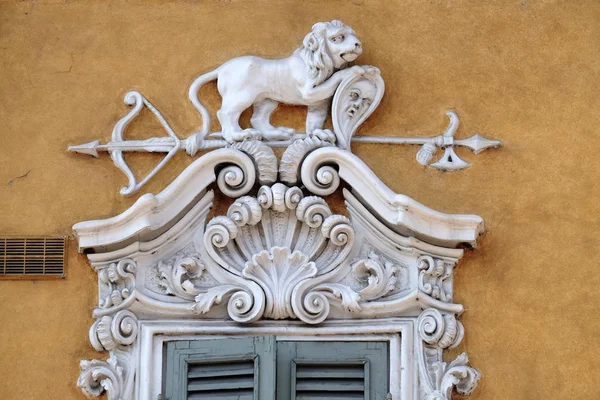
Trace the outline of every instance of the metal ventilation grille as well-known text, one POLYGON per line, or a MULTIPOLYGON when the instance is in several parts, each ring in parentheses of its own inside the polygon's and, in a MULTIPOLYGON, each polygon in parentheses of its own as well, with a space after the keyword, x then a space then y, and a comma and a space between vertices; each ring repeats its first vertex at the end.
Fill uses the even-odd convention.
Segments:
POLYGON ((366 365, 365 361, 349 362, 333 362, 329 363, 304 361, 300 364, 297 359, 295 371, 295 384, 294 391, 296 400, 341 400, 358 399, 363 400, 368 398, 368 389, 365 369, 366 365))
POLYGON ((30 278, 42 276, 55 277, 64 277, 64 271, 66 240, 66 237, 40 237, 18 238, 11 237, 9 238, 0 238, 0 277, 7 278, 30 278))

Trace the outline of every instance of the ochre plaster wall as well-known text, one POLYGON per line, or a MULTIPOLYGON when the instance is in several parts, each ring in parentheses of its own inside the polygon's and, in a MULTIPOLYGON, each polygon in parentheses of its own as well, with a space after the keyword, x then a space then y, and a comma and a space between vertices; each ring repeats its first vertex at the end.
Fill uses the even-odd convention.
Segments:
MULTIPOLYGON (((34 1, 0 3, 0 234, 68 234, 75 222, 113 216, 129 207, 136 198, 121 198, 117 191, 126 181, 107 156, 96 159, 66 152, 67 145, 109 139, 112 126, 127 110, 121 100, 128 89, 139 89, 160 108, 177 131, 186 134, 199 126, 201 119, 187 100, 187 89, 194 77, 237 55, 252 54, 276 58, 292 52, 315 21, 341 19, 356 29, 366 49, 359 63, 378 65, 386 82, 386 94, 380 107, 361 129, 362 134, 415 135, 440 133, 446 125, 445 109, 457 109, 462 121, 457 137, 468 137, 476 131, 503 141, 506 147, 474 156, 466 150, 458 153, 475 164, 463 172, 445 173, 420 167, 414 159, 415 147, 354 144, 353 149, 390 187, 442 212, 479 214, 486 220, 487 232, 476 252, 470 252, 457 270, 456 300, 467 306, 462 318, 467 337, 457 351, 465 350, 484 377, 472 400, 592 399, 600 396, 598 287, 600 196, 598 180, 600 140, 600 2, 596 1, 318 1, 203 1, 166 2, 34 1)), ((60 281, 0 281, 0 398, 5 400, 42 399, 79 399, 83 396, 76 387, 79 359, 101 357, 88 344, 87 333, 97 295, 95 275, 71 239, 67 279, 60 281)), ((183 170, 191 159, 181 153, 145 188, 155 194, 183 170)), ((132 137, 162 136, 157 123, 149 115, 132 125, 132 137)), ((284 108, 276 113, 277 122, 302 128, 305 109, 284 108)), ((145 172, 160 159, 153 154, 129 157, 138 171, 145 172)), ((214 114, 220 102, 213 84, 200 91, 214 114)))

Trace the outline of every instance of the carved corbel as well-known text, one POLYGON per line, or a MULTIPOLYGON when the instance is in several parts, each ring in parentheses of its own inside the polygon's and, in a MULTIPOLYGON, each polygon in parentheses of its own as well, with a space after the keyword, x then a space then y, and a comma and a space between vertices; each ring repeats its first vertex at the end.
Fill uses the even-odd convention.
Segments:
POLYGON ((454 348, 459 345, 464 336, 464 329, 462 325, 453 314, 442 315, 441 311, 431 308, 422 312, 417 321, 417 330, 422 341, 418 347, 419 351, 420 376, 425 393, 424 400, 451 400, 453 387, 459 394, 470 395, 477 385, 480 378, 479 371, 469 366, 467 355, 463 353, 449 364, 442 361, 443 350, 454 348))
POLYGON ((416 261, 419 269, 419 290, 428 295, 438 300, 446 302, 452 302, 452 280, 454 264, 446 261, 428 256, 422 256, 416 261))
POLYGON ((99 293, 99 307, 94 312, 94 316, 98 318, 89 330, 89 339, 93 347, 98 351, 110 351, 110 356, 107 361, 95 360, 84 360, 80 362, 81 373, 77 383, 84 393, 92 397, 99 397, 106 391, 109 400, 123 400, 133 398, 134 377, 133 354, 136 350, 133 346, 136 340, 138 331, 138 320, 134 313, 128 310, 135 300, 135 276, 137 268, 135 261, 128 259, 124 259, 98 269, 99 293))
POLYGON ((81 373, 77 383, 86 395, 93 397, 99 397, 106 391, 109 400, 128 400, 133 398, 133 393, 135 374, 135 355, 137 351, 135 344, 138 332, 138 320, 134 313, 128 310, 122 310, 112 315, 105 315, 98 319, 91 327, 89 333, 89 338, 92 345, 97 351, 110 351, 110 356, 107 361, 95 360, 82 360, 80 364, 81 373))
POLYGON ((111 316, 103 316, 94 323, 90 329, 89 336, 92 346, 98 351, 110 351, 125 346, 133 344, 137 336, 138 328, 138 319, 130 310, 122 310, 111 316))
POLYGON ((137 266, 134 260, 128 259, 123 259, 116 263, 112 263, 98 270, 99 290, 99 308, 94 311, 94 316, 97 317, 104 315, 108 315, 117 311, 129 308, 135 299, 135 275, 137 266))
POLYGON ((81 373, 78 379, 77 384, 88 397, 101 397, 105 391, 109 400, 129 400, 133 399, 135 372, 133 364, 135 359, 132 352, 129 348, 128 351, 114 350, 107 361, 95 360, 82 360, 80 363, 81 373))
POLYGON ((434 384, 435 390, 426 396, 424 400, 452 400, 452 392, 454 387, 459 394, 466 395, 471 394, 476 387, 480 379, 480 375, 478 371, 469 366, 467 355, 464 352, 449 364, 442 362, 433 363, 430 368, 432 373, 435 377, 434 384))

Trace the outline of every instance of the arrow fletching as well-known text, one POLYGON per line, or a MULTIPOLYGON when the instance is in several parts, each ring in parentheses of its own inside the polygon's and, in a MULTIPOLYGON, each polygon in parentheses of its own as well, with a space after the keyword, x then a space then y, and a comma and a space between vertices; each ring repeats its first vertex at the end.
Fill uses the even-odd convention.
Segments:
POLYGON ((84 144, 73 146, 69 146, 68 149, 69 151, 93 156, 97 158, 99 157, 99 155, 96 148, 99 144, 99 140, 96 140, 91 142, 84 144))

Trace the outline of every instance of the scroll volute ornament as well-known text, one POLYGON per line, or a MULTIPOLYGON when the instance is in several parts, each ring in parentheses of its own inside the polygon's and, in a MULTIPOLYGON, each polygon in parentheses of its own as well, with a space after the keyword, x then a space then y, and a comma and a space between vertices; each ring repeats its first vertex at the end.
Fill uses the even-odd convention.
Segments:
POLYGON ((313 324, 323 321, 329 314, 329 301, 322 292, 330 292, 343 301, 354 304, 359 299, 357 294, 336 283, 341 277, 338 268, 348 255, 354 242, 354 232, 348 219, 340 215, 333 215, 323 198, 312 196, 305 197, 298 187, 289 188, 281 183, 270 186, 262 186, 256 197, 246 196, 237 199, 228 210, 227 216, 217 216, 208 223, 201 247, 205 249, 210 261, 206 265, 206 269, 220 284, 197 294, 192 310, 198 314, 204 314, 223 301, 227 301, 227 309, 230 317, 237 322, 251 322, 263 318, 277 319, 298 318, 305 322, 313 324))

